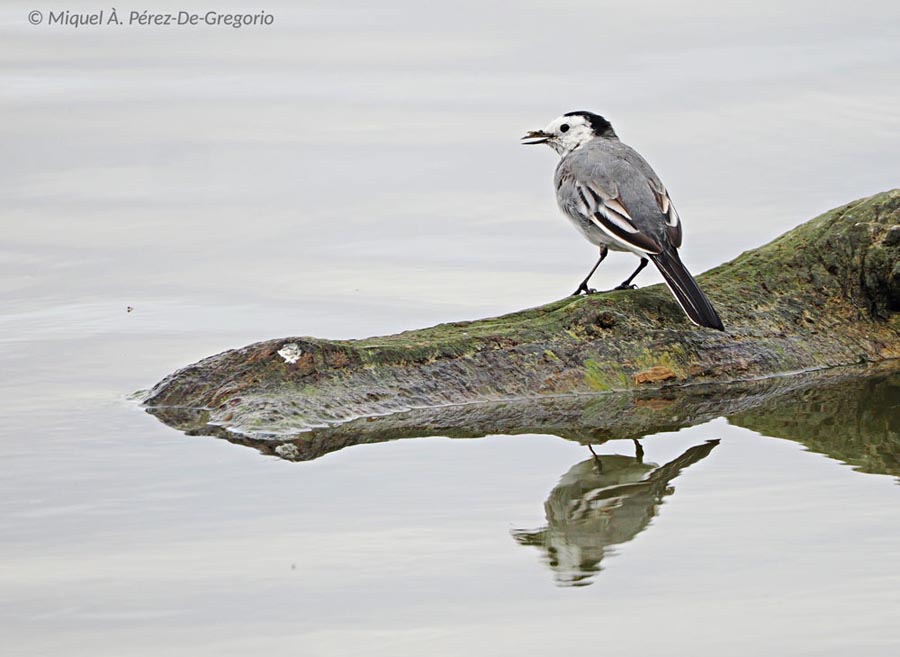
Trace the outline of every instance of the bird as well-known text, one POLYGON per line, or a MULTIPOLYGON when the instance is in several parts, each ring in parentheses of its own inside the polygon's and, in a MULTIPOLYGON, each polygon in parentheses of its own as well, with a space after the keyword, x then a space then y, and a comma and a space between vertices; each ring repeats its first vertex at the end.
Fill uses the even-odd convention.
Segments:
POLYGON ((591 578, 602 569, 601 561, 620 545, 630 541, 650 526, 665 500, 675 490, 671 483, 683 470, 707 457, 721 441, 713 439, 689 448, 679 456, 661 466, 644 461, 642 448, 635 438, 636 457, 616 454, 598 456, 591 448, 592 457, 575 465, 564 474, 545 502, 546 527, 535 530, 512 530, 511 535, 520 545, 537 547, 543 551, 558 583, 563 586, 583 586, 591 583, 591 578))
POLYGON ((589 241, 600 248, 599 258, 572 296, 595 293, 588 282, 610 250, 630 252, 641 260, 632 274, 615 289, 634 289, 633 280, 651 261, 658 268, 671 292, 689 319, 698 326, 724 331, 724 326, 714 307, 680 259, 678 249, 682 243, 682 223, 665 186, 644 158, 634 149, 620 141, 611 123, 603 117, 592 112, 581 110, 565 113, 542 129, 530 131, 521 138, 524 145, 547 144, 561 156, 554 177, 557 202, 562 212, 589 241))

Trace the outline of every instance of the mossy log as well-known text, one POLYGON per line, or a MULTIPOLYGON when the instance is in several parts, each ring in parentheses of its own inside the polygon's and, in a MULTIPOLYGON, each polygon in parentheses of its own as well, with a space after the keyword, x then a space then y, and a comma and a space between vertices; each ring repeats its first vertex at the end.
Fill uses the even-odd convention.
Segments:
POLYGON ((210 426, 254 436, 286 436, 359 418, 382 416, 417 409, 581 393, 623 391, 691 383, 719 383, 900 357, 900 190, 893 190, 837 208, 752 251, 697 277, 727 325, 725 333, 691 326, 664 286, 567 298, 539 307, 491 319, 447 324, 383 337, 340 341, 295 337, 265 341, 207 358, 167 377, 150 391, 144 401, 156 415, 174 417, 184 412, 210 426))

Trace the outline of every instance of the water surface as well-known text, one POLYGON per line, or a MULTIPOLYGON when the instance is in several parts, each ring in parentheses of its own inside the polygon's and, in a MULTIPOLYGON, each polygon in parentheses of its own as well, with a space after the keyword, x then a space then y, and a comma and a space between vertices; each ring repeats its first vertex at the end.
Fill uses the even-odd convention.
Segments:
MULTIPOLYGON (((604 650, 623 655, 895 655, 898 648, 898 507, 895 380, 875 381, 851 402, 786 397, 763 415, 726 414, 647 432, 640 464, 630 434, 595 443, 604 471, 580 439, 514 426, 477 441, 441 436, 362 444, 297 463, 208 436, 186 436, 145 413, 127 396, 189 362, 230 347, 281 335, 359 337, 508 311, 553 300, 572 290, 596 255, 556 212, 551 190, 552 153, 520 148, 517 137, 568 109, 601 111, 651 161, 667 184, 686 226, 684 260, 696 271, 718 264, 833 206, 895 186, 900 141, 900 12, 894 2, 752 2, 495 4, 268 2, 277 23, 266 31, 47 29, 26 24, 34 4, 13 0, 0 7, 0 228, 0 441, 0 634, 5 651, 18 655, 530 655, 604 650), (574 501, 581 515, 558 512, 574 501)), ((635 263, 623 255, 604 264, 597 286, 622 280, 635 263)), ((40 9, 93 10, 49 0, 40 9)))

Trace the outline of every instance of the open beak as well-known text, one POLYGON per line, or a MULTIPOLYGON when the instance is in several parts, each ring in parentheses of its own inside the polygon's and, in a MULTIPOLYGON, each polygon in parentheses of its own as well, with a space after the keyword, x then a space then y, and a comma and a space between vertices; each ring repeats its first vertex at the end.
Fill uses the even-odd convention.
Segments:
POLYGON ((530 131, 521 138, 523 145, 533 145, 546 143, 550 139, 551 135, 541 130, 537 130, 535 131, 530 131))

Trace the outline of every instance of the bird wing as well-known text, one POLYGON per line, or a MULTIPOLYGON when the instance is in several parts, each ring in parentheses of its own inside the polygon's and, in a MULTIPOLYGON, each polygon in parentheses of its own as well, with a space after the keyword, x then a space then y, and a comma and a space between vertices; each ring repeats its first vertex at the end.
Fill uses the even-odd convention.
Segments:
POLYGON ((640 230, 616 190, 606 190, 594 181, 588 182, 575 181, 574 186, 580 202, 578 207, 581 213, 599 228, 612 237, 635 249, 647 253, 661 253, 662 247, 653 236, 645 233, 640 230))
POLYGON ((597 139, 570 154, 560 164, 557 174, 557 187, 560 192, 566 190, 569 198, 565 205, 592 223, 616 241, 638 253, 659 254, 668 246, 677 248, 681 245, 682 235, 680 219, 664 186, 647 162, 631 148, 617 141, 597 139))
POLYGON ((669 242, 676 248, 680 247, 682 242, 682 229, 680 217, 675 208, 666 189, 655 175, 652 177, 648 177, 648 184, 655 198, 660 211, 665 216, 666 230, 669 242))

